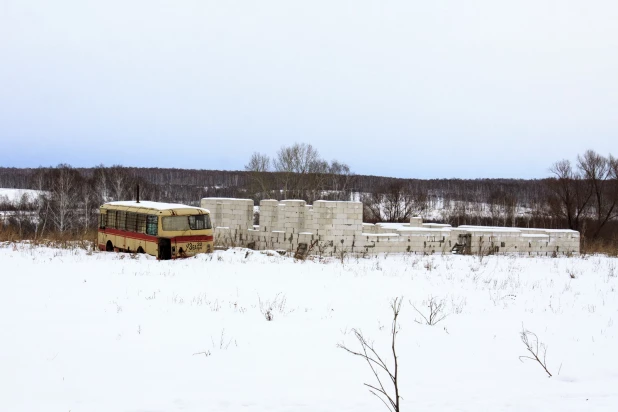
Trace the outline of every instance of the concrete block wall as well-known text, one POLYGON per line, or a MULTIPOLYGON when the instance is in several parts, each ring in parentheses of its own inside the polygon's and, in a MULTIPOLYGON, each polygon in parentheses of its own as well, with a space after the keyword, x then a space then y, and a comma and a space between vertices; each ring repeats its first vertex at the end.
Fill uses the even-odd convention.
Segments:
POLYGON ((412 217, 409 223, 380 223, 373 225, 362 222, 362 202, 316 201, 312 206, 301 200, 262 200, 260 204, 260 218, 258 227, 253 228, 253 201, 245 199, 204 198, 201 202, 201 206, 210 210, 215 227, 215 243, 226 246, 249 246, 259 249, 269 249, 295 251, 299 243, 314 244, 313 253, 328 256, 339 256, 341 252, 369 254, 386 253, 417 253, 421 254, 450 253, 462 237, 469 236, 471 253, 517 254, 524 255, 566 255, 579 253, 579 233, 575 231, 469 226, 452 227, 445 224, 423 223, 421 218, 412 217))
POLYGON ((481 251, 492 251, 496 253, 504 253, 524 255, 534 255, 545 256, 578 254, 580 246, 579 232, 571 230, 563 230, 516 228, 486 227, 473 226, 462 226, 453 229, 454 238, 461 234, 471 233, 472 237, 471 249, 473 254, 481 251))
POLYGON ((306 202, 302 200, 283 200, 279 208, 279 217, 278 226, 281 227, 284 232, 289 233, 297 234, 305 231, 305 222, 306 202))
POLYGON ((348 242, 352 243, 353 237, 361 235, 363 226, 362 221, 362 203, 358 202, 332 201, 316 201, 313 205, 313 227, 315 232, 326 240, 339 240, 344 239, 344 243, 348 242))
POLYGON ((200 204, 200 206, 209 210, 211 214, 211 220, 214 227, 227 227, 234 230, 246 230, 252 227, 253 223, 253 201, 249 199, 217 198, 202 198, 200 204))
POLYGON ((265 232, 277 230, 281 230, 281 227, 278 226, 278 210, 279 202, 276 200, 262 200, 260 203, 259 221, 260 231, 265 231, 265 232))

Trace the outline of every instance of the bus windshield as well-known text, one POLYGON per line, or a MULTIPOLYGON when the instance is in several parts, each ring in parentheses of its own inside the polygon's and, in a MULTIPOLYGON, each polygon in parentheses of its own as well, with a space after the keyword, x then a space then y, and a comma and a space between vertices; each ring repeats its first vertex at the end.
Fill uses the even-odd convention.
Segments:
POLYGON ((171 216, 162 218, 162 229, 166 231, 175 231, 198 230, 210 229, 212 228, 209 215, 196 215, 192 216, 171 216))

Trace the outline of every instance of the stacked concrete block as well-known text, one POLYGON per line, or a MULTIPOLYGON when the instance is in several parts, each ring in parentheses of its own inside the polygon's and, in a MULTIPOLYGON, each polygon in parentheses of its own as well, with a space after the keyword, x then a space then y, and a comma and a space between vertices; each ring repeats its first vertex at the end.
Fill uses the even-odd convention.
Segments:
POLYGON ((447 228, 451 228, 451 225, 449 224, 428 223, 427 223, 423 223, 422 226, 423 228, 438 229, 447 228))
POLYGON ((311 253, 338 256, 342 253, 420 253, 425 254, 450 253, 456 245, 466 241, 469 253, 540 255, 579 254, 579 233, 571 230, 556 230, 466 226, 454 228, 445 224, 423 224, 421 218, 412 217, 409 224, 381 223, 374 225, 362 223, 362 204, 358 202, 316 201, 311 207, 301 200, 262 200, 260 204, 260 225, 253 229, 253 203, 248 199, 206 198, 201 201, 201 206, 210 209, 215 227, 215 242, 229 246, 251 246, 257 249, 270 249, 295 251, 299 244, 315 245, 311 253))
POLYGON ((276 200, 261 200, 260 203, 259 224, 260 228, 259 230, 265 232, 269 232, 275 230, 280 230, 280 227, 278 225, 278 208, 279 202, 276 200))
POLYGON ((440 228, 426 228, 422 226, 411 226, 399 228, 396 232, 403 240, 406 244, 405 249, 406 252, 427 254, 442 253, 446 253, 450 251, 454 245, 451 241, 451 233, 450 229, 440 228))
POLYGON ((315 201, 313 207, 314 226, 320 230, 331 231, 347 231, 347 234, 356 234, 362 232, 362 203, 358 202, 332 201, 315 201))
POLYGON ((423 223, 423 221, 421 217, 417 216, 412 216, 410 219, 410 226, 413 227, 422 227, 423 223))
POLYGON ((529 236, 543 234, 547 235, 546 246, 547 251, 553 255, 566 255, 579 254, 580 236, 579 232, 571 230, 541 229, 526 228, 521 230, 524 235, 529 236))
POLYGON ((378 232, 378 226, 368 223, 363 223, 362 226, 362 233, 375 234, 379 233, 378 232))
MULTIPOLYGON (((473 254, 491 254, 500 253, 502 248, 506 247, 506 239, 513 237, 519 238, 521 233, 518 229, 512 228, 482 227, 480 226, 461 226, 452 230, 453 234, 453 238, 459 240, 459 235, 470 235, 471 244, 470 245, 470 252, 473 254), (502 246, 502 242, 505 242, 505 246, 502 246)), ((517 251, 520 247, 518 243, 514 243, 517 247, 517 251)))
POLYGON ((211 219, 215 227, 228 227, 234 229, 246 230, 252 227, 253 223, 253 201, 249 199, 214 198, 203 198, 200 203, 202 208, 208 209, 211 213, 211 219))
POLYGON ((343 251, 348 252, 354 252, 359 248, 360 244, 363 225, 362 220, 362 203, 358 202, 330 201, 316 201, 313 205, 313 232, 317 235, 317 239, 326 253, 336 254, 343 251))
POLYGON ((217 198, 201 198, 200 206, 209 210, 211 214, 211 219, 215 232, 215 244, 223 246, 246 246, 248 238, 248 230, 252 228, 253 222, 253 201, 249 199, 217 198))
POLYGON ((518 228, 486 227, 474 226, 461 226, 452 230, 454 234, 461 234, 470 233, 472 237, 472 253, 506 253, 513 254, 547 256, 579 254, 579 232, 568 230, 561 230, 518 228))
POLYGON ((261 240, 260 245, 260 249, 279 250, 288 250, 288 242, 285 235, 284 231, 273 231, 271 232, 261 232, 260 236, 261 240))
POLYGON ((305 231, 305 220, 306 202, 302 200, 283 200, 279 207, 279 212, 282 217, 282 229, 287 233, 297 234, 301 232, 305 231))
POLYGON ((315 227, 313 213, 313 206, 309 205, 306 205, 305 208, 304 227, 304 231, 314 233, 316 228, 315 227))

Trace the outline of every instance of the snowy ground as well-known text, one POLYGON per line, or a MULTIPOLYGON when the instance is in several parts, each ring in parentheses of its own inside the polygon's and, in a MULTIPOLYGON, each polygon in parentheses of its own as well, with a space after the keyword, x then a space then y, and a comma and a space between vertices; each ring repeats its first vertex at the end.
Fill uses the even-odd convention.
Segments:
POLYGON ((26 189, 18 189, 0 188, 0 202, 18 203, 22 198, 25 194, 27 196, 29 201, 33 200, 42 193, 42 191, 26 189))
POLYGON ((387 408, 362 385, 374 382, 366 363, 336 347, 339 342, 358 349, 350 329, 359 327, 389 361, 390 299, 404 295, 398 343, 402 402, 402 411, 618 411, 618 292, 618 261, 604 257, 570 258, 536 258, 440 256, 395 256, 341 261, 306 262, 237 249, 179 261, 158 261, 145 256, 69 250, 2 244, 0 250, 0 410, 13 411, 379 411, 387 408), (554 377, 549 378, 537 363, 518 360, 526 352, 519 336, 523 324, 548 346, 547 365, 554 377), (430 295, 445 300, 447 318, 434 326, 422 325, 413 305, 424 312, 423 303, 430 295), (271 322, 262 312, 273 306, 271 322))

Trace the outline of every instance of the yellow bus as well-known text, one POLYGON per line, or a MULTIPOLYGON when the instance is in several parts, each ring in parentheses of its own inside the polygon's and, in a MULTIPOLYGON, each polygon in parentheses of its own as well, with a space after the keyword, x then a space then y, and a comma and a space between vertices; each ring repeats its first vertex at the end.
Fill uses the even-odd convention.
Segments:
POLYGON ((103 204, 100 209, 98 236, 98 245, 101 251, 117 251, 137 253, 147 253, 163 260, 192 256, 198 253, 213 252, 213 232, 209 210, 180 204, 174 204, 146 201, 117 201, 103 204))

